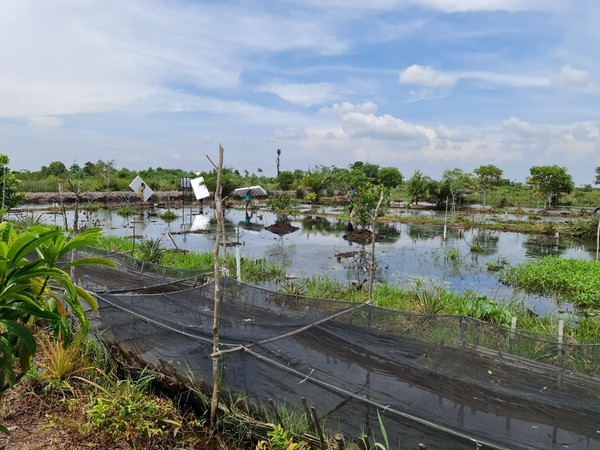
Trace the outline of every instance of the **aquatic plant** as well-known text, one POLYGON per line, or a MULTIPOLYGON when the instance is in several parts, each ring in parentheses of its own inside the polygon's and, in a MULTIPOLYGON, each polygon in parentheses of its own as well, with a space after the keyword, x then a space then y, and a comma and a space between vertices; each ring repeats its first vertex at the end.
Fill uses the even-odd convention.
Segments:
POLYGON ((125 205, 120 207, 116 209, 117 214, 123 217, 128 217, 132 215, 136 214, 137 210, 133 207, 128 205, 125 205))
POLYGON ((524 263, 504 269, 499 276, 500 281, 508 285, 520 288, 526 292, 541 295, 549 295, 557 298, 574 302, 578 307, 600 307, 600 262, 591 260, 569 259, 548 256, 544 258, 528 261, 524 263))
POLYGON ((174 211, 168 210, 161 214, 160 215, 159 217, 166 222, 170 222, 178 218, 178 215, 173 212, 174 211))
POLYGON ((137 248, 139 258, 152 263, 159 264, 166 250, 166 249, 162 243, 162 238, 156 239, 153 238, 149 239, 145 239, 141 241, 137 248))

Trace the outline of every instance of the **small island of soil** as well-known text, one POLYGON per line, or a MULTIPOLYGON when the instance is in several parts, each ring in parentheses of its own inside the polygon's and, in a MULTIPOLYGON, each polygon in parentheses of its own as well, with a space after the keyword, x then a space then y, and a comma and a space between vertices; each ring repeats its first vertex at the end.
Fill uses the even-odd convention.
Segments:
POLYGON ((299 229, 299 227, 294 226, 286 222, 276 222, 276 223, 264 228, 267 230, 275 234, 282 236, 293 232, 299 229))

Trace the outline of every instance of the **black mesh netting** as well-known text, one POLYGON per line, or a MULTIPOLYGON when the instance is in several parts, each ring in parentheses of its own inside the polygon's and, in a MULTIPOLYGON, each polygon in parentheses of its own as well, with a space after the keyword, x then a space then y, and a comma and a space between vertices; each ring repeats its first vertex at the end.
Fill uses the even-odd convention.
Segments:
MULTIPOLYGON (((303 414, 303 400, 317 411, 322 425, 331 433, 341 432, 349 439, 371 432, 380 437, 379 412, 394 448, 417 448, 419 442, 425 442, 428 448, 482 448, 539 449, 560 448, 583 449, 600 448, 600 379, 585 374, 597 374, 600 348, 599 344, 576 345, 565 341, 560 349, 555 339, 516 332, 460 316, 416 315, 366 305, 285 295, 222 278, 220 285, 220 327, 222 390, 248 399, 267 409, 271 401, 303 414)), ((131 270, 123 264, 117 271, 98 268, 78 270, 76 279, 101 278, 100 271, 112 274, 103 278, 98 324, 100 338, 159 370, 163 370, 192 385, 212 385, 212 336, 214 283, 194 287, 193 274, 185 274, 186 284, 155 275, 129 292, 108 292, 109 280, 120 291, 126 287, 121 277, 131 280, 131 270)))

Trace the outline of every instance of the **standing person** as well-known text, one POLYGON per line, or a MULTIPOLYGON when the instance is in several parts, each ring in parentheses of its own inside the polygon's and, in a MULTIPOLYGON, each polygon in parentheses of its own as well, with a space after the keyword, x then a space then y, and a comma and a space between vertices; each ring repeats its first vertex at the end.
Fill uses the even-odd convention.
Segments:
POLYGON ((346 195, 346 199, 350 215, 352 213, 354 206, 353 201, 354 197, 356 194, 356 192, 353 187, 350 187, 350 188, 346 195))
POLYGON ((245 196, 246 208, 247 210, 249 206, 251 201, 251 193, 250 188, 246 193, 245 196))
POLYGON ((139 187, 138 189, 138 193, 141 198, 142 201, 146 200, 145 199, 144 195, 145 193, 145 187, 146 187, 144 182, 142 182, 139 187))

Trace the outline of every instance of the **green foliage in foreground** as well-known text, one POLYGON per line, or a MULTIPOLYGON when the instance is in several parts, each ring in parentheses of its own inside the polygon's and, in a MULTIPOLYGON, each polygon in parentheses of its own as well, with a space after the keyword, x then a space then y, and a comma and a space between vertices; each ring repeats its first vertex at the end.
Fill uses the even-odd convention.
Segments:
POLYGON ((579 307, 600 309, 600 262, 591 260, 569 259, 558 257, 546 257, 540 259, 532 260, 503 270, 500 274, 500 280, 508 285, 520 288, 529 293, 553 296, 559 299, 570 301, 579 307))
POLYGON ((55 334, 67 343, 71 342, 71 327, 67 320, 71 317, 85 333, 88 329, 88 321, 82 302, 86 303, 95 311, 97 301, 86 291, 73 283, 68 273, 70 267, 86 264, 98 264, 113 265, 109 261, 99 258, 83 258, 63 264, 63 258, 71 251, 81 246, 95 243, 101 229, 90 229, 70 239, 58 228, 43 226, 35 226, 23 231, 15 231, 9 222, 1 222, 0 227, 0 396, 22 378, 29 369, 37 348, 30 326, 39 321, 43 321, 51 326, 55 334))

